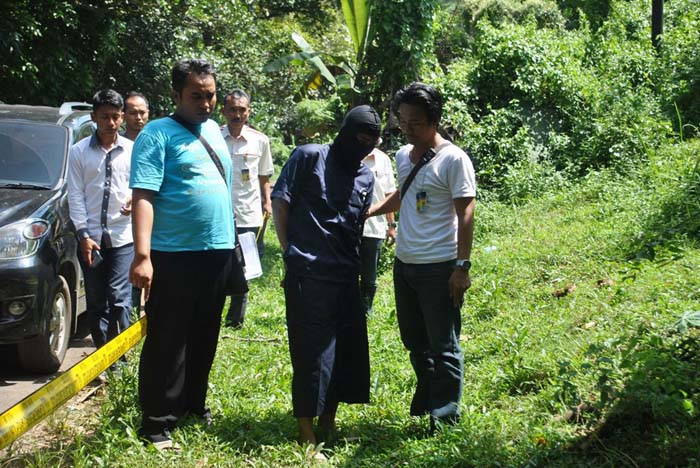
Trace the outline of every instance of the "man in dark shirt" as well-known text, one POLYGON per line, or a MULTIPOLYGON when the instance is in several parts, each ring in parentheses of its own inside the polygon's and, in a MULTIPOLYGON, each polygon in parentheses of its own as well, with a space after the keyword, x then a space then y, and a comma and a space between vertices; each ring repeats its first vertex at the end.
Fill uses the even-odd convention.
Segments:
POLYGON ((272 193, 273 213, 277 235, 284 253, 286 272, 284 283, 290 352, 293 369, 292 395, 294 415, 298 420, 301 443, 317 444, 313 429, 313 418, 319 416, 319 428, 324 431, 334 431, 336 409, 340 401, 348 403, 369 403, 369 358, 366 323, 359 291, 360 245, 364 214, 370 206, 374 182, 373 174, 361 161, 374 147, 380 134, 381 120, 370 106, 359 106, 349 111, 336 138, 331 145, 306 145, 296 148, 285 165, 272 193))

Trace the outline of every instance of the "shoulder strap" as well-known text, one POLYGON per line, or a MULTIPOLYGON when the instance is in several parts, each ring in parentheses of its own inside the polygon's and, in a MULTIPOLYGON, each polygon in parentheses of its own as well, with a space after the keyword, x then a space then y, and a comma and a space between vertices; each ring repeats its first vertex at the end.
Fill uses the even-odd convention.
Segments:
POLYGON ((197 137, 208 153, 213 162, 217 168, 221 176, 228 185, 223 166, 220 159, 216 153, 203 136, 196 131, 195 127, 190 124, 176 114, 172 114, 168 116, 181 125, 197 137))
POLYGON ((404 182, 404 183, 400 189, 400 195, 402 201, 408 189, 415 178, 419 170, 429 162, 435 157, 436 153, 435 149, 430 148, 421 156, 419 161, 413 168, 404 182))
POLYGON ((431 148, 426 151, 421 157, 418 163, 417 163, 409 174, 400 190, 400 196, 402 200, 406 192, 415 178, 418 172, 421 168, 427 164, 436 156, 439 151, 445 147, 451 144, 449 141, 440 145, 435 148, 431 148))

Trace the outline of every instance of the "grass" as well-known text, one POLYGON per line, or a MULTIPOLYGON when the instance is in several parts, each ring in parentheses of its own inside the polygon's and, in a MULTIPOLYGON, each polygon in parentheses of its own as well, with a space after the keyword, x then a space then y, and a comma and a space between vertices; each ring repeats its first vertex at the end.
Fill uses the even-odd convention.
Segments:
MULTIPOLYGON (((453 429, 429 438, 427 421, 407 415, 415 379, 397 330, 390 272, 383 272, 369 329, 372 372, 370 406, 340 406, 338 436, 324 445, 330 465, 346 467, 405 466, 415 467, 526 466, 700 466, 700 361, 700 336, 689 313, 700 309, 699 243, 700 195, 700 144, 692 142, 669 147, 652 157, 651 164, 625 179, 602 171, 556 193, 546 193, 516 206, 489 201, 478 205, 472 288, 463 311, 462 343, 465 356, 463 420, 453 429), (690 328, 677 323, 685 312, 690 328)), ((12 466, 252 466, 256 467, 307 466, 304 451, 294 442, 296 427, 290 409, 291 368, 288 355, 281 278, 281 254, 272 229, 267 231, 266 276, 253 282, 245 328, 222 334, 211 376, 208 400, 217 421, 209 430, 187 420, 174 434, 185 450, 180 454, 163 454, 144 448, 134 435, 139 423, 136 384, 137 349, 132 352, 128 370, 110 384, 93 431, 29 454, 11 453, 12 466)))

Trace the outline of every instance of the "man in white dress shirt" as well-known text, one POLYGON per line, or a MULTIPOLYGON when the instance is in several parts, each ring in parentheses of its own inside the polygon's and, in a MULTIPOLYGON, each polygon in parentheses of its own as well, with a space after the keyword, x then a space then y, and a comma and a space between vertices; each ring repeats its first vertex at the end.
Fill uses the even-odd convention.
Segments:
MULTIPOLYGON (((260 257, 264 254, 263 234, 261 230, 265 217, 271 216, 272 212, 270 195, 271 191, 270 181, 274 168, 268 137, 246 124, 250 115, 250 98, 244 90, 234 89, 225 96, 223 112, 228 124, 220 129, 226 142, 233 162, 232 197, 237 235, 252 231, 258 237, 257 246, 260 257)), ((232 295, 224 325, 234 328, 242 327, 246 311, 247 295, 232 295)))
POLYGON ((115 91, 107 89, 99 92, 93 97, 92 119, 98 128, 94 134, 81 140, 72 147, 67 180, 70 217, 76 228, 80 243, 79 255, 84 277, 88 313, 94 345, 99 348, 129 326, 132 297, 128 275, 133 256, 133 240, 130 214, 131 210, 131 192, 129 188, 132 142, 118 134, 123 118, 123 98, 115 91))

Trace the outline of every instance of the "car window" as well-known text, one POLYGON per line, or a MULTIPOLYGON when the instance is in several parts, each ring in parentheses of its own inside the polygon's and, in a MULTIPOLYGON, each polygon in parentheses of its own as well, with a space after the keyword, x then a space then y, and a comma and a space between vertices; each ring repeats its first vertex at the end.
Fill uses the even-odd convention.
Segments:
POLYGON ((27 122, 0 122, 0 186, 29 186, 39 188, 53 188, 61 178, 68 147, 67 143, 68 133, 67 129, 59 125, 27 122))
POLYGON ((81 122, 79 129, 74 138, 74 143, 79 141, 84 138, 90 136, 94 133, 95 129, 95 125, 88 117, 85 121, 81 122))

